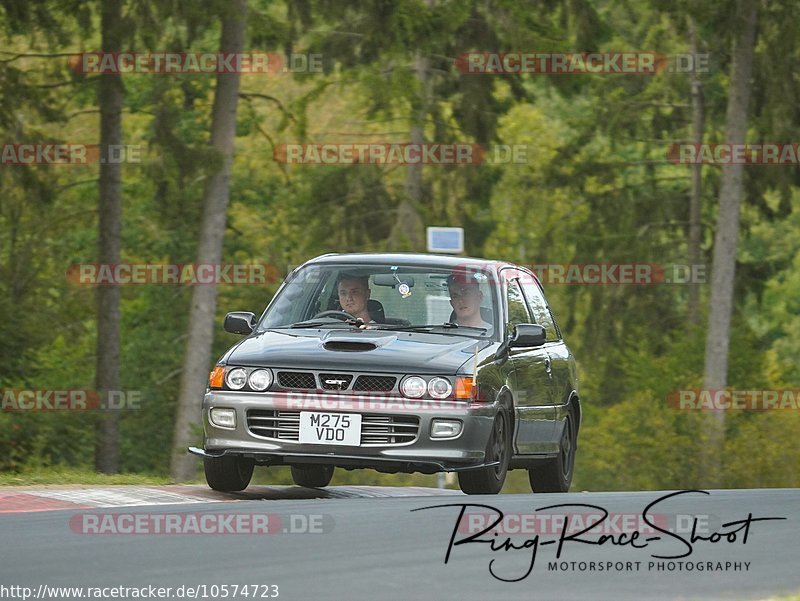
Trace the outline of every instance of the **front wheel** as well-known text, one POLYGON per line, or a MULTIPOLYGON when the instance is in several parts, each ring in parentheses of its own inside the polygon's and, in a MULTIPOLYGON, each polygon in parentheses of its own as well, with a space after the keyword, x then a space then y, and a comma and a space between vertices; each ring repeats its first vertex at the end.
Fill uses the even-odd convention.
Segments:
POLYGON ((530 485, 534 493, 568 492, 572 480, 575 457, 576 440, 572 415, 570 412, 565 420, 560 442, 558 456, 544 462, 539 466, 528 469, 530 485))
POLYGON ((334 471, 334 465, 304 465, 306 466, 291 465, 291 472, 293 480, 296 485, 311 488, 319 488, 327 486, 331 481, 334 471))
POLYGON ((459 484, 462 491, 467 494, 498 494, 503 486, 509 466, 511 451, 511 440, 509 420, 505 411, 500 411, 495 418, 492 433, 487 446, 486 457, 487 462, 499 462, 495 465, 466 471, 458 473, 459 484))
POLYGON ((210 488, 223 492, 234 492, 243 490, 249 485, 253 472, 255 463, 253 459, 248 459, 233 455, 224 455, 220 457, 204 457, 204 469, 206 480, 210 488))

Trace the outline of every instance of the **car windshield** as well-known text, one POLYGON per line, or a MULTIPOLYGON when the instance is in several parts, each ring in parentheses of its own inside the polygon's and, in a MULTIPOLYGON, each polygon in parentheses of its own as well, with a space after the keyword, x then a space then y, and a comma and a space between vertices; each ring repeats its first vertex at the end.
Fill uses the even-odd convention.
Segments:
POLYGON ((456 268, 441 268, 395 265, 312 265, 304 265, 291 274, 269 306, 258 327, 259 331, 286 328, 356 328, 365 325, 370 329, 425 331, 442 334, 477 337, 492 337, 497 319, 495 287, 491 271, 478 269, 473 265, 456 268))

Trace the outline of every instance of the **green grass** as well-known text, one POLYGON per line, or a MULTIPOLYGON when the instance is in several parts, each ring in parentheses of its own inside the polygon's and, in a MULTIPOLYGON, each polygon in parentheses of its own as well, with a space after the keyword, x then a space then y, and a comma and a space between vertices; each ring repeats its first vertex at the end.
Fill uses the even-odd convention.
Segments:
POLYGON ((0 472, 0 486, 66 485, 161 485, 170 483, 169 478, 162 476, 132 473, 108 475, 99 473, 86 469, 67 467, 49 467, 31 469, 18 472, 0 472))

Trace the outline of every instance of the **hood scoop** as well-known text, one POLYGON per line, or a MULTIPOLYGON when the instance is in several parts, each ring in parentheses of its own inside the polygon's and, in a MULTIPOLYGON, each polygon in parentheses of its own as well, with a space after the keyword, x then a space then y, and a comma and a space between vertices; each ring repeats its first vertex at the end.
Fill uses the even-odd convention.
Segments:
POLYGON ((329 340, 322 345, 327 350, 333 351, 356 352, 370 351, 378 348, 377 343, 360 340, 329 340))
POLYGON ((348 333, 337 331, 330 331, 325 334, 322 346, 327 350, 345 352, 358 352, 371 351, 384 346, 396 340, 397 337, 393 334, 388 336, 383 333, 364 331, 348 333))

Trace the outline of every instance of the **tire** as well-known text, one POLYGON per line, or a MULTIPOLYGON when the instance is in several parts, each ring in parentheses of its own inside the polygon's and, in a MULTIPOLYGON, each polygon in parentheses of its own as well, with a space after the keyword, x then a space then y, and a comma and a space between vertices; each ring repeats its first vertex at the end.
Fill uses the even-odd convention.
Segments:
POLYGON ((293 480, 296 485, 311 488, 321 488, 327 486, 331 481, 334 471, 334 465, 317 465, 313 464, 303 466, 291 465, 291 472, 293 480))
POLYGON ((486 456, 486 461, 499 461, 499 465, 458 472, 458 479, 461 490, 467 494, 497 494, 502 489, 507 473, 511 455, 511 432, 510 423, 507 411, 501 410, 495 418, 492 432, 487 445, 486 456))
POLYGON ((234 492, 244 490, 250 484, 255 464, 254 460, 232 455, 224 455, 220 457, 204 457, 204 469, 206 481, 211 489, 223 492, 234 492))
POLYGON ((568 492, 573 477, 576 446, 576 440, 574 420, 572 412, 567 415, 559 446, 559 453, 557 457, 545 461, 533 468, 528 468, 529 480, 532 491, 536 493, 549 493, 568 492))

